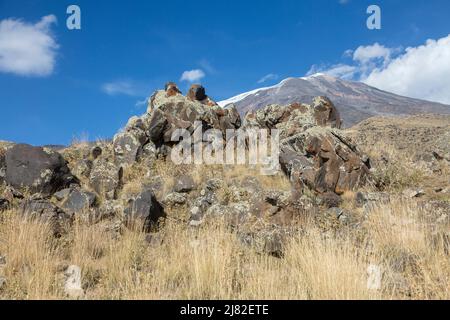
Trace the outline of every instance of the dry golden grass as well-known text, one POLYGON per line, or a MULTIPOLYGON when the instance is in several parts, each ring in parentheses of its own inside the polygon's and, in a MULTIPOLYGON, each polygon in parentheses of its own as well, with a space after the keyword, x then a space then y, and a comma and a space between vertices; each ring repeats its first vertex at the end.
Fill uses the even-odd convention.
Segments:
POLYGON ((371 240, 373 248, 381 257, 387 273, 386 278, 395 277, 390 284, 397 287, 404 295, 419 299, 450 299, 450 275, 449 236, 448 231, 450 227, 449 224, 437 225, 432 223, 426 218, 429 213, 425 212, 412 202, 396 201, 387 206, 375 207, 370 214, 367 227, 369 239, 371 240))
POLYGON ((369 212, 369 217, 358 230, 343 228, 340 233, 324 232, 307 219, 303 228, 306 232, 295 234, 287 241, 283 258, 275 258, 240 243, 236 234, 228 229, 222 221, 207 224, 196 230, 174 220, 167 220, 151 244, 146 241, 146 236, 139 231, 123 229, 119 235, 115 233, 104 223, 91 225, 77 220, 68 233, 59 239, 51 238, 48 225, 19 217, 15 212, 6 212, 0 224, 0 255, 6 255, 7 265, 0 268, 0 276, 7 278, 7 284, 0 293, 0 299, 64 299, 64 270, 68 265, 75 264, 81 267, 85 299, 450 299, 450 264, 448 242, 441 231, 448 230, 448 224, 438 227, 427 222, 425 213, 413 202, 395 202, 375 207, 369 212), (369 290, 367 286, 367 268, 369 264, 379 265, 383 271, 382 287, 378 290, 369 290))
POLYGON ((380 142, 370 146, 364 150, 372 160, 378 159, 377 169, 373 174, 373 179, 377 187, 377 188, 388 191, 400 191, 407 187, 416 186, 426 179, 429 179, 425 170, 417 166, 413 160, 412 153, 410 154, 400 151, 393 146, 384 142, 380 142))
POLYGON ((52 236, 49 225, 18 217, 15 213, 7 212, 2 215, 3 220, 0 225, 0 252, 6 256, 8 260, 7 265, 2 271, 3 275, 8 279, 8 284, 0 296, 10 297, 16 299, 43 299, 48 298, 52 299, 61 296, 60 288, 54 285, 58 283, 58 264, 60 260, 60 249, 57 244, 57 241, 52 236))

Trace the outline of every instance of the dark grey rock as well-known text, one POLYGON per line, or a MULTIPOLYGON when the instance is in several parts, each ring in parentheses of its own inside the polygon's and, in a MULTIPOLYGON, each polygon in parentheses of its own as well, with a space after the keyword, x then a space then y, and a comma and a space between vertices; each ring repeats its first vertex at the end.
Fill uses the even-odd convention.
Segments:
POLYGON ((99 146, 95 146, 91 151, 91 155, 94 160, 98 158, 100 155, 101 157, 102 152, 103 152, 102 148, 99 146))
POLYGON ((187 193, 195 189, 196 185, 192 177, 188 175, 182 175, 177 178, 174 185, 173 190, 174 192, 181 193, 187 193))
POLYGON ((8 209, 9 205, 9 201, 7 199, 0 197, 0 211, 4 211, 4 210, 8 209))
POLYGON ((24 144, 18 144, 7 150, 5 159, 6 161, 6 183, 15 188, 20 189, 26 189, 32 193, 39 193, 43 195, 49 195, 68 186, 72 183, 76 182, 76 178, 71 174, 66 162, 60 154, 54 151, 40 147, 35 147, 24 144))
POLYGON ((79 188, 73 188, 66 197, 61 206, 66 212, 72 213, 76 213, 81 212, 90 208, 94 205, 96 200, 96 196, 94 193, 82 190, 79 188))
POLYGON ((193 100, 202 101, 206 99, 207 98, 206 91, 204 87, 200 85, 192 85, 188 92, 187 96, 191 99, 193 100))
POLYGON ((127 226, 131 227, 141 223, 145 231, 149 232, 152 228, 152 227, 156 226, 160 218, 165 218, 165 213, 163 207, 159 204, 154 195, 151 189, 144 190, 137 196, 135 198, 129 199, 128 204, 124 211, 125 218, 125 222, 127 226))
POLYGON ((158 109, 155 109, 152 113, 152 114, 149 121, 149 128, 148 135, 150 139, 150 140, 157 144, 161 141, 164 130, 167 124, 167 119, 162 111, 158 109))

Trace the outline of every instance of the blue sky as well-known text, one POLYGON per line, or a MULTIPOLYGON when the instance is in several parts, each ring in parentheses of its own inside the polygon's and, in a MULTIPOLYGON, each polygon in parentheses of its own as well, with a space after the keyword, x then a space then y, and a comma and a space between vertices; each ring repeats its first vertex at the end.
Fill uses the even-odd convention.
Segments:
POLYGON ((91 139, 112 137, 130 116, 146 112, 142 101, 167 81, 176 81, 184 93, 191 83, 187 79, 198 79, 207 89, 207 93, 217 101, 258 87, 272 85, 287 77, 298 77, 314 72, 323 72, 354 80, 361 80, 400 93, 449 103, 450 82, 448 62, 450 23, 448 16, 450 4, 449 0, 411 1, 398 0, 380 1, 351 0, 271 1, 112 1, 99 0, 93 1, 28 1, 0 0, 0 90, 1 112, 0 139, 35 144, 68 144, 74 138, 87 137, 91 139), (366 9, 371 4, 379 5, 382 11, 382 30, 368 30, 366 9), (68 30, 66 26, 66 9, 71 3, 81 7, 81 30, 68 30), (408 82, 418 74, 416 61, 436 61, 445 66, 421 78, 421 82, 408 82), (434 79, 433 86, 421 92, 424 83, 430 84, 430 79, 434 79), (26 36, 37 29, 38 36, 26 36), (22 57, 13 50, 25 50, 22 57), (426 43, 428 38, 437 41, 426 43))

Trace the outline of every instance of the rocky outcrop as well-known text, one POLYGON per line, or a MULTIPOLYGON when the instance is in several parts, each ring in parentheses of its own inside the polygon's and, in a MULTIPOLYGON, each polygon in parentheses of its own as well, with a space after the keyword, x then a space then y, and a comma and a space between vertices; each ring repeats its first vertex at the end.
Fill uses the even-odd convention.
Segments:
MULTIPOLYGON (((15 189, 19 188, 44 195, 30 197, 26 191, 22 196, 23 211, 55 221, 81 213, 80 217, 93 221, 115 217, 128 227, 141 226, 149 233, 167 213, 177 212, 193 227, 198 226, 208 219, 216 219, 223 216, 229 225, 236 228, 263 219, 272 224, 287 226, 302 212, 318 204, 335 209, 341 202, 340 195, 347 190, 351 190, 364 182, 369 170, 369 161, 340 130, 341 122, 339 114, 331 101, 325 97, 314 98, 311 104, 294 103, 287 106, 271 105, 246 115, 244 123, 233 104, 223 109, 207 96, 205 88, 200 85, 192 85, 185 97, 173 82, 168 82, 163 90, 158 91, 150 98, 147 112, 139 117, 132 117, 125 126, 112 140, 70 147, 62 151, 76 177, 72 176, 62 156, 55 152, 42 148, 20 145, 8 149, 2 158, 0 152, 0 170, 4 161, 6 169, 6 182, 15 189), (172 141, 175 130, 184 129, 191 134, 199 128, 203 133, 208 129, 216 129, 226 146, 228 129, 249 129, 278 129, 280 134, 280 166, 290 181, 291 186, 280 171, 281 183, 265 185, 264 180, 245 172, 233 177, 227 177, 225 172, 228 168, 220 168, 217 178, 214 173, 203 180, 202 174, 196 175, 190 172, 190 167, 181 168, 159 163, 172 161, 166 157, 179 141, 172 141), (318 200, 310 194, 320 195, 318 200)), ((6 208, 18 198, 12 194, 2 206, 6 208)), ((212 141, 202 141, 205 148, 212 141)))
POLYGON ((289 176, 296 191, 302 193, 306 188, 330 199, 330 192, 339 195, 364 183, 370 168, 369 160, 339 129, 341 121, 338 113, 331 101, 323 97, 316 97, 311 105, 295 103, 287 106, 271 105, 246 115, 244 127, 249 128, 254 127, 272 129, 278 129, 280 134, 280 163, 284 172, 289 176))
POLYGON ((195 121, 200 122, 204 130, 211 129, 217 129, 222 131, 224 135, 226 129, 236 129, 240 127, 241 123, 240 117, 236 109, 232 107, 227 109, 223 109, 210 99, 206 94, 203 87, 197 85, 193 85, 190 90, 187 98, 179 94, 173 95, 169 92, 165 91, 157 91, 150 100, 148 111, 148 136, 158 147, 163 144, 172 145, 171 139, 173 132, 177 129, 185 129, 192 133, 195 129, 195 121))
POLYGON ((6 170, 5 179, 6 183, 15 188, 27 191, 33 193, 39 193, 45 196, 51 195, 53 193, 68 186, 72 183, 76 183, 75 177, 71 174, 66 162, 62 156, 58 153, 49 149, 40 147, 35 147, 24 144, 18 144, 7 150, 5 156, 6 170))
MULTIPOLYGON (((212 128, 221 130, 225 138, 225 130, 240 128, 241 120, 236 108, 223 109, 207 96, 204 87, 197 85, 193 85, 186 96, 182 95, 175 83, 170 82, 165 85, 165 90, 158 91, 150 98, 147 113, 139 117, 132 117, 123 130, 114 136, 113 143, 114 162, 116 166, 124 168, 130 166, 141 159, 147 160, 155 158, 157 154, 168 156, 171 147, 177 142, 172 142, 172 135, 176 129, 185 129, 192 133, 196 129, 195 125, 200 123, 204 130, 212 128)), ((81 171, 86 171, 83 166, 81 171)), ((151 161, 147 164, 151 165, 151 161)))

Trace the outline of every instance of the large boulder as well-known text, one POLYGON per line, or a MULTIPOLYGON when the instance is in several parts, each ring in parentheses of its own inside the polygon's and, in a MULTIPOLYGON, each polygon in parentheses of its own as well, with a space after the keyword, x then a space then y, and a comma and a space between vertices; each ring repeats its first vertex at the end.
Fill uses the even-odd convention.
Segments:
POLYGON ((159 219, 165 217, 164 209, 163 208, 156 199, 153 192, 150 188, 148 188, 143 190, 140 194, 128 200, 128 204, 124 211, 126 225, 130 227, 138 225, 143 227, 144 231, 149 232, 153 226, 154 226, 158 223, 159 219))
POLYGON ((113 147, 115 159, 115 163, 119 166, 125 167, 130 166, 137 160, 139 155, 142 153, 142 149, 148 140, 148 138, 145 132, 145 126, 142 120, 138 118, 134 117, 129 120, 124 132, 121 132, 115 135, 113 139, 113 147))
POLYGON ((307 189, 313 191, 327 199, 332 199, 332 193, 339 195, 347 191, 351 190, 364 183, 370 169, 369 160, 352 142, 339 128, 341 121, 336 109, 326 97, 316 97, 311 105, 295 103, 287 106, 271 105, 257 111, 247 114, 243 126, 248 129, 253 127, 269 129, 278 129, 280 136, 280 163, 283 170, 289 177, 296 191, 301 194, 307 189))
POLYGON ((93 166, 90 174, 89 183, 95 192, 99 195, 105 199, 110 200, 117 198, 117 194, 122 184, 123 168, 106 159, 98 158, 93 162, 93 166))
POLYGON ((280 162, 283 169, 289 176, 291 180, 296 186, 298 190, 302 190, 306 187, 315 191, 321 194, 325 194, 329 192, 340 194, 351 190, 365 182, 365 179, 369 172, 368 159, 359 152, 357 148, 346 139, 342 132, 335 129, 314 127, 303 132, 290 137, 283 140, 281 145, 280 162))
POLYGON ((195 101, 202 101, 206 99, 207 97, 206 92, 204 87, 200 85, 192 85, 189 90, 188 93, 187 97, 192 100, 195 101))
POLYGON ((76 182, 76 178, 71 173, 64 158, 58 153, 47 148, 35 147, 25 144, 18 144, 7 150, 5 157, 6 167, 5 182, 14 188, 26 190, 32 193, 39 193, 45 196, 51 195, 55 192, 68 186, 72 183, 76 182))

